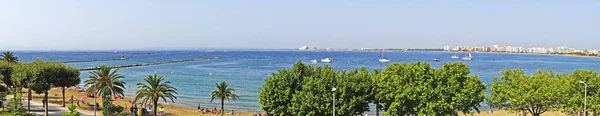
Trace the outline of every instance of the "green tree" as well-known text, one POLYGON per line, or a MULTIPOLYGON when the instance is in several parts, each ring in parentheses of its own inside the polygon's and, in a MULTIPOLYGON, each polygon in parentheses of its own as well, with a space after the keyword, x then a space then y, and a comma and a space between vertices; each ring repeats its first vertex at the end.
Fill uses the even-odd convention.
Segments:
POLYGON ((336 111, 336 115, 359 115, 365 112, 369 111, 369 104, 373 101, 374 97, 373 92, 372 76, 366 67, 362 67, 360 70, 356 69, 349 71, 342 71, 339 73, 343 74, 338 78, 336 83, 337 87, 336 103, 336 111))
POLYGON ((588 111, 593 111, 595 112, 600 111, 598 105, 593 103, 598 103, 598 99, 595 99, 598 93, 600 83, 600 76, 597 71, 585 70, 576 70, 570 74, 565 74, 560 78, 559 83, 562 83, 562 88, 556 88, 559 89, 563 89, 565 94, 561 94, 563 99, 561 106, 560 104, 563 113, 572 114, 576 113, 583 112, 584 96, 585 86, 579 82, 582 81, 588 83, 587 93, 588 97, 588 111))
MULTIPOLYGON (((336 95, 337 104, 342 104, 340 99, 344 91, 342 88, 337 86, 337 81, 342 75, 342 73, 338 72, 328 65, 324 67, 317 67, 314 71, 313 75, 304 77, 302 84, 301 82, 302 89, 293 94, 292 99, 292 104, 290 109, 293 114, 298 116, 303 115, 319 116, 332 115, 333 103, 333 94, 335 93, 336 95), (332 92, 332 88, 336 88, 340 88, 336 92, 332 92)), ((349 114, 353 112, 335 112, 339 115, 341 113, 347 113, 349 114)), ((340 109, 340 105, 336 105, 336 109, 340 109)))
POLYGON ((167 98, 171 100, 174 104, 174 99, 178 98, 174 95, 177 94, 177 89, 174 87, 170 85, 170 81, 166 81, 163 77, 156 74, 153 75, 155 76, 149 76, 145 78, 144 79, 147 84, 147 85, 142 83, 138 83, 138 92, 137 90, 135 100, 142 99, 143 103, 145 104, 149 102, 153 103, 153 114, 157 116, 157 108, 158 100, 161 99, 165 102, 167 102, 167 98))
POLYGON ((124 96, 125 86, 125 82, 121 81, 124 77, 117 73, 119 69, 112 70, 112 68, 108 66, 104 65, 98 69, 91 72, 90 73, 89 79, 84 82, 84 85, 88 87, 87 92, 93 92, 95 96, 102 96, 102 106, 104 115, 120 115, 124 108, 118 106, 114 106, 111 101, 111 97, 117 96, 121 97, 124 96))
POLYGON ((19 91, 16 91, 18 90, 14 88, 11 90, 13 94, 13 97, 9 99, 9 100, 6 106, 7 106, 8 110, 14 113, 13 114, 17 115, 21 115, 25 114, 26 110, 25 109, 20 102, 21 102, 20 95, 21 95, 19 91))
POLYGON ((117 73, 119 69, 112 70, 112 68, 108 66, 104 65, 105 66, 102 66, 97 70, 90 72, 91 76, 89 76, 89 79, 84 82, 84 85, 88 87, 87 91, 89 92, 93 92, 97 95, 106 94, 106 95, 115 96, 124 96, 125 85, 126 83, 120 80, 126 77, 124 77, 117 73), (103 91, 105 89, 108 91, 103 91))
POLYGON ((560 82, 555 73, 550 70, 538 70, 532 76, 528 75, 521 69, 507 69, 500 73, 500 78, 493 78, 490 95, 487 100, 492 107, 505 109, 512 112, 519 111, 526 111, 530 113, 534 116, 538 116, 545 112, 558 110, 561 100, 565 98, 561 95, 565 94, 562 88, 564 84, 560 82))
POLYGON ((78 112, 76 108, 78 107, 74 104, 69 104, 67 108, 68 108, 69 112, 63 113, 62 116, 80 116, 81 114, 82 113, 78 112))
MULTIPOLYGON (((39 73, 38 71, 37 76, 33 76, 27 83, 29 88, 33 90, 38 94, 44 93, 44 100, 47 100, 44 103, 45 106, 48 106, 48 90, 49 90, 53 87, 55 87, 55 83, 59 83, 57 82, 57 78, 60 78, 61 74, 62 73, 63 73, 67 70, 65 65, 61 63, 44 61, 34 61, 31 66, 39 68, 39 73)), ((48 107, 45 107, 45 114, 48 115, 48 107)))
MULTIPOLYGON (((11 65, 12 69, 12 71, 10 75, 11 77, 10 81, 11 81, 13 85, 13 89, 17 90, 21 90, 24 88, 28 88, 28 98, 27 103, 28 101, 28 106, 27 110, 31 110, 29 106, 31 99, 30 100, 32 91, 28 86, 28 83, 30 79, 38 76, 39 70, 39 66, 36 66, 32 63, 23 64, 21 63, 16 63, 18 64, 13 64, 11 65)), ((18 96, 22 96, 20 91, 17 92, 18 96)), ((17 98, 20 103, 21 101, 21 97, 17 98)))
POLYGON ((211 97, 210 104, 216 98, 220 99, 221 103, 221 115, 224 115, 225 110, 224 109, 224 100, 227 99, 230 103, 230 100, 235 100, 240 97, 232 92, 236 91, 232 88, 228 88, 229 83, 228 83, 224 81, 219 84, 220 83, 215 83, 217 88, 218 89, 212 92, 211 93, 211 97))
POLYGON ((12 77, 11 77, 13 70, 13 65, 16 63, 11 63, 4 61, 0 61, 0 81, 1 81, 5 84, 8 89, 13 88, 14 85, 12 81, 11 80, 12 77))
POLYGON ((459 111, 467 114, 473 110, 479 112, 478 108, 485 97, 485 85, 479 80, 478 76, 472 76, 467 65, 462 63, 444 63, 440 69, 433 69, 428 63, 414 62, 409 64, 394 63, 387 66, 385 70, 379 75, 375 77, 377 83, 376 85, 378 89, 376 97, 382 104, 382 109, 386 111, 384 115, 398 116, 403 115, 458 115, 459 111))
POLYGON ((382 109, 381 103, 378 98, 379 98, 378 93, 380 90, 379 86, 377 84, 379 83, 377 78, 375 77, 379 77, 381 74, 381 70, 373 70, 371 74, 370 75, 371 83, 371 87, 372 91, 371 96, 372 98, 369 99, 372 101, 370 102, 375 104, 375 109, 376 115, 374 116, 379 116, 382 109))
POLYGON ((58 78, 54 78, 56 79, 54 85, 56 87, 60 87, 62 91, 62 96, 63 100, 62 104, 64 108, 65 106, 65 88, 68 87, 75 86, 79 84, 81 80, 80 79, 80 71, 76 68, 70 67, 66 67, 60 72, 58 78))
POLYGON ((124 114, 122 113, 124 110, 125 109, 121 106, 115 106, 112 102, 112 95, 106 93, 110 93, 109 91, 111 90, 104 88, 101 90, 103 94, 99 94, 102 96, 102 114, 105 116, 124 116, 124 114))
POLYGON ((261 104, 261 108, 265 111, 270 115, 285 116, 289 116, 294 114, 291 109, 293 95, 298 92, 302 90, 302 84, 305 77, 313 76, 315 72, 313 67, 310 65, 306 65, 301 62, 297 62, 291 69, 282 69, 277 72, 273 73, 270 77, 266 78, 264 83, 260 90, 258 97, 259 97, 259 103, 261 104))
POLYGON ((13 52, 7 51, 2 53, 2 57, 0 57, 0 61, 1 60, 11 63, 16 63, 20 60, 17 59, 19 58, 15 56, 13 52))
POLYGON ((336 108, 336 115, 356 115, 368 111, 369 107, 368 104, 374 100, 372 75, 365 67, 348 71, 335 70, 332 66, 315 67, 298 62, 290 69, 282 69, 266 79, 264 84, 259 93, 259 102, 262 108, 271 115, 285 116, 292 115, 332 115, 333 101, 335 92, 336 108), (332 88, 337 88, 338 91, 332 92, 332 88))

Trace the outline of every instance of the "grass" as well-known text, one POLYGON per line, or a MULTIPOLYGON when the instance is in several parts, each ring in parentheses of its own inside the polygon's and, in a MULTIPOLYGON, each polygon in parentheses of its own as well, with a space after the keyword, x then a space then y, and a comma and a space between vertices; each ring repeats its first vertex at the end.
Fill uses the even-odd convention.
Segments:
POLYGON ((0 111, 0 116, 17 116, 11 113, 12 112, 5 111, 0 111))

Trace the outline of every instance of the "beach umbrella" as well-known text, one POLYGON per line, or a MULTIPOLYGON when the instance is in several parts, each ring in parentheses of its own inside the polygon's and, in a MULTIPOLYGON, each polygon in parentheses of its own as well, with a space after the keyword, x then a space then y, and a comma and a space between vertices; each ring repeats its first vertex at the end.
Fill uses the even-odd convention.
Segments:
POLYGON ((120 100, 120 97, 116 96, 113 96, 111 100, 113 101, 120 100))
POLYGON ((88 99, 90 97, 86 96, 84 96, 80 98, 82 99, 80 100, 84 101, 88 99))

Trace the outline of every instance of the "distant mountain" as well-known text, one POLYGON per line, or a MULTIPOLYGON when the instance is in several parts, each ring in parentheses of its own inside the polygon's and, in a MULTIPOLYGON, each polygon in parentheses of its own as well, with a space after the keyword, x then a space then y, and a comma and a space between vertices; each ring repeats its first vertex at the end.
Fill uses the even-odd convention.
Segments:
POLYGON ((34 46, 0 46, 0 51, 48 51, 50 50, 46 47, 34 46))

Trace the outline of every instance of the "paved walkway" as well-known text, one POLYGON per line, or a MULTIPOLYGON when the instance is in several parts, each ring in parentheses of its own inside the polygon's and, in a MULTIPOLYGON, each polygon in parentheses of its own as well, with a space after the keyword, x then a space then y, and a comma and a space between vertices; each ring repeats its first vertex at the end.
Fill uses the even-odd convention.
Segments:
MULTIPOLYGON (((51 104, 47 104, 49 105, 48 112, 49 116, 62 116, 62 113, 67 112, 68 112, 68 109, 65 107, 61 107, 61 105, 51 104)), ((39 115, 44 115, 45 109, 44 111, 43 105, 41 102, 37 102, 31 101, 31 109, 30 113, 36 114, 39 115)), ((81 112, 81 111, 79 112, 83 115, 81 116, 93 116, 93 113, 91 114, 87 112, 81 112)), ((23 103, 23 107, 27 109, 27 100, 23 100, 22 105, 23 103)))

